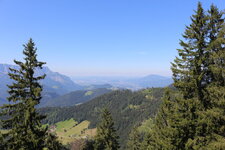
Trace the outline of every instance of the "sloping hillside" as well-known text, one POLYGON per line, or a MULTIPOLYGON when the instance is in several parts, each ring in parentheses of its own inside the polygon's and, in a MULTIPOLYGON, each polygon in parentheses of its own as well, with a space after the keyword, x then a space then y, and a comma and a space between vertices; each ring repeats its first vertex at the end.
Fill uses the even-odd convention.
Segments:
POLYGON ((129 90, 125 90, 115 91, 105 94, 83 104, 76 106, 64 108, 43 108, 39 110, 39 111, 48 116, 44 122, 51 124, 64 120, 68 119, 73 118, 79 122, 86 120, 90 121, 90 128, 94 128, 97 124, 99 119, 99 115, 101 111, 101 109, 105 107, 109 109, 114 119, 116 128, 120 137, 120 143, 124 144, 128 134, 130 132, 131 128, 140 123, 144 120, 155 115, 160 104, 164 89, 162 88, 151 88, 153 89, 148 89, 135 92, 129 90))
POLYGON ((90 122, 88 121, 83 121, 80 123, 76 122, 74 119, 71 119, 63 121, 57 123, 54 125, 50 126, 50 132, 53 132, 57 134, 59 140, 64 144, 69 144, 74 141, 78 139, 84 139, 93 137, 96 133, 96 129, 88 129, 90 122))
POLYGON ((104 88, 99 88, 101 89, 86 90, 82 90, 71 92, 67 94, 51 99, 42 103, 41 103, 40 107, 44 107, 48 106, 52 107, 61 106, 59 107, 67 106, 71 106, 83 103, 88 101, 96 97, 104 94, 107 93, 111 92, 112 90, 104 88))

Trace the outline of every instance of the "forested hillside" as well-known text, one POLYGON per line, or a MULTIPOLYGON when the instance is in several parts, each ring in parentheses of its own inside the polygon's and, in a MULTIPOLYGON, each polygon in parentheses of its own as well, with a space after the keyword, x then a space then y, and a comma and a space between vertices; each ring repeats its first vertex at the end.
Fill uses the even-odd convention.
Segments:
POLYGON ((42 108, 38 110, 47 116, 43 123, 55 124, 54 123, 72 118, 79 122, 86 120, 91 122, 89 128, 94 128, 98 124, 99 118, 100 113, 103 108, 108 108, 112 115, 115 122, 115 126, 120 136, 120 143, 123 147, 126 144, 127 136, 132 128, 137 125, 138 125, 144 120, 150 117, 154 117, 161 102, 161 98, 163 94, 164 90, 163 88, 150 88, 152 89, 147 89, 135 92, 128 90, 113 91, 113 92, 100 96, 90 101, 80 105, 66 108, 42 108))
POLYGON ((109 92, 112 91, 111 89, 101 88, 97 89, 87 90, 80 90, 72 92, 69 93, 64 95, 53 98, 46 100, 44 99, 42 103, 38 106, 41 107, 57 107, 72 106, 74 105, 83 103, 88 101, 98 96, 109 92))

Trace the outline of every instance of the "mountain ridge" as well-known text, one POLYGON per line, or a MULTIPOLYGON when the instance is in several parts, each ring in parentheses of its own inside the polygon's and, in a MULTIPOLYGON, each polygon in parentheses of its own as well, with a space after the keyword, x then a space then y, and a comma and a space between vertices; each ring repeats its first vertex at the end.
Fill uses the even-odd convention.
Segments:
MULTIPOLYGON (((55 97, 57 95, 62 95, 73 91, 80 90, 84 89, 84 87, 78 84, 74 83, 75 82, 71 80, 70 77, 64 75, 57 72, 55 72, 51 71, 48 67, 44 67, 41 69, 37 69, 35 72, 35 76, 37 76, 45 74, 47 75, 45 79, 39 82, 43 85, 43 93, 47 93, 48 97, 50 92, 53 97, 49 97, 51 98, 55 97)), ((1 100, 0 104, 2 103, 6 103, 6 97, 8 97, 7 89, 8 90, 7 84, 8 85, 12 84, 13 81, 9 78, 8 73, 10 71, 9 68, 19 69, 19 66, 7 64, 0 64, 0 96, 1 100)), ((42 97, 45 98, 47 97, 42 97)))
POLYGON ((47 101, 43 103, 38 107, 65 107, 72 106, 84 103, 85 102, 89 101, 101 95, 108 93, 112 91, 112 89, 102 88, 97 88, 99 89, 85 90, 81 90, 73 91, 61 96, 56 97, 47 101))

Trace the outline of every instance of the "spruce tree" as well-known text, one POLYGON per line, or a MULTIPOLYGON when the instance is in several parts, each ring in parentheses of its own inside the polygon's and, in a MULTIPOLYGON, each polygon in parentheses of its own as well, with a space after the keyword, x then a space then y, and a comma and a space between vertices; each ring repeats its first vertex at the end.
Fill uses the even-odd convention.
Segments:
POLYGON ((206 60, 204 65, 207 70, 206 78, 205 82, 207 83, 205 97, 206 102, 207 100, 207 105, 204 109, 199 111, 198 114, 199 115, 198 128, 195 138, 190 142, 190 148, 197 149, 208 149, 212 150, 221 149, 225 149, 225 144, 220 141, 225 141, 225 75, 224 77, 225 71, 225 46, 224 48, 225 40, 225 28, 223 13, 218 10, 218 8, 212 5, 208 12, 208 19, 209 17, 208 28, 209 31, 208 36, 208 45, 206 55, 206 60))
MULTIPOLYGON (((171 115, 175 117, 171 123, 172 129, 176 129, 173 131, 178 133, 183 136, 178 136, 175 143, 172 144, 175 145, 175 149, 195 149, 197 143, 204 143, 197 140, 193 140, 197 135, 204 136, 203 133, 204 127, 200 120, 199 112, 204 112, 208 106, 209 108, 209 99, 205 96, 207 93, 206 91, 209 79, 208 74, 209 71, 208 66, 209 63, 207 57, 208 45, 208 41, 207 36, 209 32, 208 27, 208 17, 205 13, 200 3, 198 3, 198 7, 195 15, 193 15, 191 19, 192 21, 191 25, 187 27, 185 32, 183 36, 186 41, 187 42, 181 41, 180 44, 184 49, 177 49, 180 57, 175 59, 174 63, 172 63, 172 68, 174 80, 174 85, 178 90, 181 93, 182 97, 177 99, 176 104, 177 108, 173 115, 171 115)), ((171 136, 174 137, 174 135, 171 136)))
POLYGON ((204 81, 203 63, 205 60, 205 53, 207 45, 205 37, 207 36, 207 18, 200 2, 198 4, 197 11, 194 12, 197 14, 192 15, 191 19, 192 23, 188 26, 187 26, 184 35, 183 33, 183 37, 186 41, 180 40, 180 44, 182 48, 183 49, 178 49, 178 51, 179 57, 176 57, 176 58, 172 64, 171 68, 173 73, 174 85, 178 90, 182 92, 184 98, 186 99, 196 97, 201 101, 203 101, 204 96, 203 96, 205 84, 204 81))
POLYGON ((206 42, 205 37, 207 34, 207 18, 200 2, 198 5, 197 10, 191 18, 192 22, 189 27, 188 25, 183 36, 185 41, 180 40, 180 44, 183 48, 178 50, 179 57, 177 57, 172 65, 173 77, 174 81, 174 85, 178 90, 176 97, 172 98, 168 91, 164 97, 163 103, 156 118, 156 122, 150 141, 150 145, 148 149, 154 149, 177 150, 185 150, 189 139, 191 139, 195 136, 196 128, 197 117, 196 110, 203 108, 204 103, 200 103, 204 101, 204 84, 203 79, 204 75, 202 69, 202 64, 204 60, 204 53, 206 49, 206 42))
POLYGON ((117 150, 119 149, 119 145, 118 141, 119 137, 117 135, 116 131, 114 127, 114 123, 110 112, 106 109, 103 109, 102 115, 102 119, 97 128, 97 134, 95 138, 95 144, 94 146, 95 150, 117 150))
POLYGON ((3 140, 3 139, 1 131, 0 132, 0 149, 4 149, 3 140))
POLYGON ((173 91, 169 89, 166 89, 165 92, 163 99, 163 102, 156 117, 154 121, 154 125, 148 136, 146 136, 143 143, 142 144, 143 150, 145 149, 150 150, 162 150, 160 149, 169 150, 179 150, 184 149, 187 139, 194 133, 192 128, 193 124, 193 117, 191 113, 190 112, 190 108, 194 108, 196 106, 194 100, 188 100, 188 101, 183 99, 180 93, 177 93, 177 91, 173 91), (191 102, 191 106, 188 106, 188 102, 191 102))
POLYGON ((69 150, 67 148, 58 141, 57 136, 51 133, 47 133, 49 134, 46 134, 45 147, 46 150, 69 150))
POLYGON ((149 144, 147 145, 146 149, 152 150, 157 149, 163 149, 167 150, 176 148, 175 147, 175 144, 171 144, 176 141, 177 136, 174 135, 179 133, 174 133, 175 129, 171 128, 170 123, 171 125, 171 120, 172 120, 175 109, 175 103, 171 98, 171 94, 168 88, 167 90, 166 88, 165 93, 163 98, 163 102, 160 108, 154 123, 153 129, 150 133, 149 136, 145 137, 145 143, 147 140, 149 144))
POLYGON ((127 150, 141 150, 141 136, 139 132, 138 131, 137 127, 133 128, 133 129, 129 135, 129 138, 127 144, 127 150))
POLYGON ((82 150, 94 150, 94 142, 96 142, 92 139, 86 139, 84 144, 82 148, 82 150))
POLYGON ((186 27, 186 30, 183 36, 185 40, 180 42, 182 49, 178 49, 179 57, 176 57, 172 66, 174 85, 179 92, 172 94, 176 97, 172 97, 167 93, 164 98, 163 103, 156 118, 155 125, 151 136, 149 136, 149 144, 148 149, 182 150, 217 149, 224 149, 224 144, 217 145, 224 139, 224 132, 225 126, 224 118, 225 102, 224 95, 225 91, 224 86, 224 35, 223 28, 224 23, 221 12, 216 7, 212 5, 207 15, 204 11, 200 3, 198 3, 197 13, 191 16, 192 23, 186 27))
POLYGON ((151 133, 149 133, 145 135, 141 143, 141 148, 139 149, 144 150, 152 150, 154 146, 152 144, 153 137, 152 137, 151 133))
POLYGON ((37 112, 36 107, 39 104, 42 97, 41 96, 42 87, 39 83, 39 81, 45 78, 45 75, 39 76, 35 76, 35 69, 42 69, 42 67, 45 63, 37 60, 37 57, 35 45, 31 38, 25 46, 23 52, 24 56, 24 62, 14 60, 15 64, 18 65, 19 69, 10 68, 9 76, 13 81, 12 85, 8 85, 9 89, 8 91, 10 96, 7 98, 10 104, 6 104, 1 107, 1 116, 7 116, 6 119, 1 120, 2 128, 9 131, 3 134, 3 139, 4 149, 16 150, 20 149, 29 150, 27 149, 38 150, 43 149, 46 144, 45 138, 46 140, 47 129, 42 127, 41 120, 45 118, 37 112))

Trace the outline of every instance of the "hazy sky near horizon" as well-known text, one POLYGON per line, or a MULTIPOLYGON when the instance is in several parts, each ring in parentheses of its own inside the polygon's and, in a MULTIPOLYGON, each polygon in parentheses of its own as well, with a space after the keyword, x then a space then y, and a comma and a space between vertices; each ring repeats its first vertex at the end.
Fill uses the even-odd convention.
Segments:
MULTIPOLYGON (((6 0, 0 0, 0 63, 13 64, 13 59, 21 60, 23 58, 22 53, 23 48, 22 44, 26 43, 31 36, 34 40, 38 49, 38 59, 47 62, 47 66, 52 70, 71 76, 141 76, 151 74, 157 74, 167 76, 171 75, 170 64, 177 54, 176 48, 179 48, 179 40, 185 29, 185 25, 190 24, 190 17, 197 6, 197 0, 101 0, 6 0)), ((201 0, 205 9, 209 8, 212 2, 221 9, 225 9, 225 4, 224 0, 201 0)))

